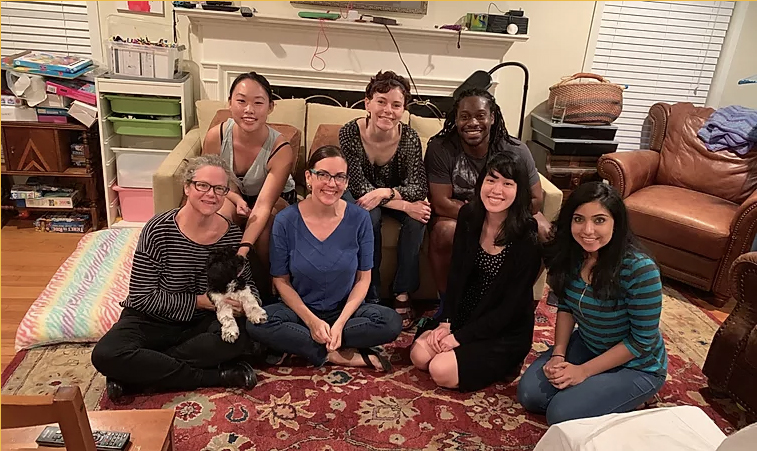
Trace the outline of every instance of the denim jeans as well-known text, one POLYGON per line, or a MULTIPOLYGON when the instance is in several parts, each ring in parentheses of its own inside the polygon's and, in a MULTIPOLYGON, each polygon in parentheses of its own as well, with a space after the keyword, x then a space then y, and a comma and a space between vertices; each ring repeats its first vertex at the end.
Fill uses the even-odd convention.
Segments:
MULTIPOLYGON (((417 290, 420 282, 419 275, 419 264, 420 252, 425 232, 425 224, 414 219, 404 212, 384 207, 377 207, 369 211, 373 228, 374 238, 374 263, 371 275, 371 284, 366 299, 370 302, 379 302, 381 289, 380 270, 382 258, 382 218, 386 216, 397 220, 400 224, 399 238, 397 244, 397 267, 392 286, 392 294, 411 293, 417 290)), ((354 203, 355 199, 347 189, 343 196, 344 200, 354 203)))
MULTIPOLYGON (((569 420, 599 416, 611 413, 621 413, 631 411, 653 397, 660 389, 665 381, 666 376, 623 367, 617 367, 588 378, 580 384, 560 390, 552 386, 543 371, 543 367, 552 356, 552 348, 534 361, 522 376, 517 389, 518 402, 527 410, 534 413, 546 414, 547 423, 551 425, 569 420)), ((573 331, 566 352, 566 360, 575 365, 582 364, 597 356, 584 344, 577 331, 573 331)))
MULTIPOLYGON (((278 352, 294 354, 302 356, 315 366, 322 366, 326 361, 328 353, 324 344, 314 341, 309 329, 298 315, 282 301, 265 307, 268 317, 267 322, 255 325, 247 321, 248 335, 257 341, 278 352)), ((402 330, 402 320, 394 310, 380 305, 363 303, 345 324, 342 334, 342 348, 353 348, 360 349, 389 343, 395 340, 402 330)), ((312 311, 316 316, 331 325, 337 320, 342 310, 322 312, 312 311)))

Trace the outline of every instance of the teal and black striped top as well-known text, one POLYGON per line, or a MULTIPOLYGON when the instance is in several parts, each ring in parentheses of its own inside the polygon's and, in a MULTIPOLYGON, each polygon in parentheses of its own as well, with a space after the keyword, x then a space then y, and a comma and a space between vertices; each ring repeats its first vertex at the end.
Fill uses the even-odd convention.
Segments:
POLYGON ((566 297, 559 301, 557 310, 571 313, 577 323, 580 336, 589 349, 600 355, 621 341, 634 356, 624 367, 665 375, 667 371, 667 357, 665 346, 659 326, 662 304, 662 287, 659 270, 653 260, 642 254, 636 253, 624 259, 620 275, 622 287, 627 294, 623 300, 601 302, 593 297, 592 288, 578 275, 566 285, 566 297))

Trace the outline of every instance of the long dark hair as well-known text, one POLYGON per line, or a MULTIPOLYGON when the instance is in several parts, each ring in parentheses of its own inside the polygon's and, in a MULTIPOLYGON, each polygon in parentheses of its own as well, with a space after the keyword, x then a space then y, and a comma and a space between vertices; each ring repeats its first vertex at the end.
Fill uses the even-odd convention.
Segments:
POLYGON ((456 123, 456 118, 460 102, 462 99, 470 97, 480 97, 486 100, 487 106, 494 117, 489 136, 489 150, 494 150, 502 138, 508 143, 513 145, 517 145, 507 131, 501 110, 492 94, 485 90, 480 88, 472 88, 462 92, 455 100, 451 110, 447 113, 443 128, 435 137, 445 138, 457 130, 456 123))
POLYGON ((266 93, 269 99, 269 103, 273 103, 273 91, 271 86, 267 79, 263 76, 253 71, 247 73, 243 73, 237 76, 231 85, 229 93, 229 99, 230 101, 236 88, 239 83, 245 80, 250 80, 254 81, 258 83, 262 86, 266 93))
POLYGON ((581 266, 585 258, 585 251, 573 237, 571 227, 575 211, 582 205, 590 202, 597 201, 608 210, 614 221, 613 235, 609 242, 598 251, 598 259, 591 271, 591 285, 595 298, 601 301, 622 299, 626 294, 620 283, 620 274, 623 264, 623 259, 635 252, 644 252, 630 228, 627 211, 620 194, 612 187, 602 182, 589 182, 581 185, 573 191, 561 209, 558 218, 555 222, 555 235, 552 241, 545 246, 546 265, 549 269, 549 284, 558 297, 564 297, 569 281, 579 275, 581 266))
POLYGON ((475 189, 475 195, 471 203, 475 223, 483 225, 487 211, 481 198, 481 189, 486 176, 494 176, 495 172, 505 178, 515 181, 516 185, 516 196, 508 211, 507 217, 502 223, 495 239, 495 245, 503 246, 509 242, 519 239, 529 239, 536 243, 536 230, 537 224, 531 213, 531 195, 528 177, 528 170, 524 161, 516 153, 509 151, 495 153, 489 158, 485 166, 479 175, 475 189))

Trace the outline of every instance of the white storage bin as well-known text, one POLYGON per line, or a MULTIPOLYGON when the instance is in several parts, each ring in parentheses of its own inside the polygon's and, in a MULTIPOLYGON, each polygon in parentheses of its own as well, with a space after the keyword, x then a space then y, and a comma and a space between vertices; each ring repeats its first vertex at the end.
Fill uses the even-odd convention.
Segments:
POLYGON ((134 44, 123 42, 106 41, 109 49, 109 56, 108 60, 109 68, 112 73, 129 76, 162 79, 173 79, 177 74, 181 74, 181 68, 184 46, 168 47, 134 44))
POLYGON ((170 153, 170 151, 166 151, 146 149, 136 149, 112 148, 116 156, 117 182, 120 187, 127 188, 153 188, 153 175, 165 159, 170 153))

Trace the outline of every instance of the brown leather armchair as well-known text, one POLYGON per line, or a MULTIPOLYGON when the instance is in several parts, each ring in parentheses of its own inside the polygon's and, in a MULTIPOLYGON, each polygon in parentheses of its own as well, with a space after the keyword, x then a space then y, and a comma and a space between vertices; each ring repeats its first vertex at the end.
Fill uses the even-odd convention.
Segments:
POLYGON ((737 301, 735 308, 714 336, 703 369, 704 374, 708 377, 710 387, 720 392, 724 392, 741 405, 751 414, 752 418, 757 419, 757 366, 757 252, 750 252, 739 257, 735 262, 731 271, 731 281, 732 293, 737 301))
POLYGON ((729 293, 728 271, 733 261, 740 255, 749 251, 757 229, 757 150, 741 156, 728 151, 709 152, 696 134, 714 109, 697 107, 690 103, 667 104, 658 102, 649 110, 649 121, 652 127, 650 150, 643 150, 605 154, 598 162, 598 173, 619 190, 626 204, 632 229, 654 256, 664 275, 715 294, 714 305, 721 306, 727 301, 729 293))

